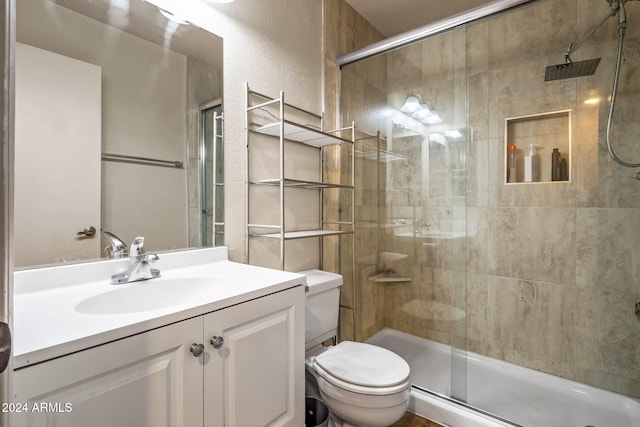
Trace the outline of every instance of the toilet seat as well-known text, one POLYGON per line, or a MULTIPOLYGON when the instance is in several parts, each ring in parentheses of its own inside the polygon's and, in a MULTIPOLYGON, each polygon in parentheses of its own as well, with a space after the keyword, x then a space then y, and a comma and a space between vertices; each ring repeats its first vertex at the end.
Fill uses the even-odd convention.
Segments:
POLYGON ((371 395, 389 395, 402 392, 410 386, 410 369, 406 361, 396 354, 384 348, 368 344, 348 341, 343 341, 316 357, 313 364, 316 373, 329 383, 344 390, 360 394, 371 395))

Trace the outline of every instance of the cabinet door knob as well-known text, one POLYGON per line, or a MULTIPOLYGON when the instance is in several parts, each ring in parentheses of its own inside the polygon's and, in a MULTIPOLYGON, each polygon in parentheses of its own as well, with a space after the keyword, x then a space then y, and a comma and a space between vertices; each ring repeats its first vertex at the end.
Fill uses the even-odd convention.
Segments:
POLYGON ((193 343, 190 347, 190 351, 192 352, 193 356, 198 357, 204 352, 204 346, 203 344, 199 344, 193 343))
POLYGON ((224 340, 222 336, 213 336, 210 340, 211 345, 216 349, 218 349, 222 347, 224 342, 224 340))

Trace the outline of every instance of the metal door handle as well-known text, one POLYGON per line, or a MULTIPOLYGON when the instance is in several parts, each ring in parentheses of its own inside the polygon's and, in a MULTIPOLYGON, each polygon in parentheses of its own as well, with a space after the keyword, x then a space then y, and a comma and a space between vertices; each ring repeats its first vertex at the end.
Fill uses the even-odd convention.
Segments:
POLYGON ((77 236, 90 237, 95 235, 96 233, 96 228, 93 226, 87 226, 81 231, 77 232, 77 236))
POLYGON ((216 349, 218 349, 222 347, 224 343, 224 340, 222 336, 213 336, 210 340, 211 345, 216 349))
POLYGON ((198 357, 204 352, 204 345, 202 344, 198 344, 194 343, 190 346, 190 350, 193 355, 193 356, 198 357))

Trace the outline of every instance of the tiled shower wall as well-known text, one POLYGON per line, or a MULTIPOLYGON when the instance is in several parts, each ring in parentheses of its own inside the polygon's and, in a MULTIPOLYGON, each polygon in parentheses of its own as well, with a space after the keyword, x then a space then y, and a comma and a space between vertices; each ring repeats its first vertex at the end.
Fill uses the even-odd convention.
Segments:
MULTIPOLYGON (((412 161, 383 163, 356 158, 358 181, 355 296, 355 338, 365 339, 385 325, 445 343, 458 338, 451 328, 460 323, 458 307, 466 313, 466 343, 468 350, 640 398, 640 322, 633 311, 640 296, 640 183, 632 177, 634 171, 614 164, 606 152, 605 127, 617 45, 616 21, 612 18, 573 55, 574 60, 603 57, 596 75, 544 83, 544 67, 562 62, 567 46, 587 33, 607 12, 607 3, 578 0, 542 0, 398 50, 345 67, 342 71, 342 120, 356 120, 366 132, 383 132, 382 148, 408 153, 412 161), (571 182, 536 184, 505 184, 505 118, 571 109, 571 182), (431 99, 444 121, 423 134, 464 125, 465 142, 463 183, 451 166, 437 187, 432 162, 415 161, 425 148, 422 142, 398 142, 389 123, 389 109, 397 111, 410 91, 431 99), (396 274, 411 277, 411 283, 371 284, 365 278, 383 265, 357 262, 368 256, 383 253, 407 255, 392 266, 396 274), (406 231, 420 235, 434 229, 454 236, 461 223, 467 238, 433 242, 407 237, 406 231), (369 220, 378 221, 375 234, 361 229, 369 220), (583 104, 590 97, 600 97, 600 104, 583 104), (460 297, 466 298, 466 306, 460 307, 460 297)), ((619 157, 640 163, 640 101, 640 4, 627 4, 629 24, 612 136, 619 157)), ((542 151, 541 161, 550 162, 550 151, 542 151)), ((431 161, 437 153, 430 147, 431 161)))
MULTIPOLYGON (((338 109, 341 93, 341 72, 335 61, 337 55, 368 45, 382 39, 382 35, 357 13, 343 0, 323 0, 324 103, 324 129, 334 129, 348 125, 354 120, 358 129, 364 128, 363 121, 369 115, 360 113, 360 108, 347 108, 357 115, 339 117, 338 109)), ((378 321, 373 323, 377 331, 383 326, 383 309, 376 301, 361 303, 369 294, 363 295, 362 274, 358 267, 353 271, 353 255, 351 237, 325 238, 323 262, 324 270, 342 273, 345 281, 341 289, 340 308, 340 324, 339 335, 342 340, 363 340, 363 309, 378 321)), ((356 224, 361 224, 364 216, 375 226, 367 231, 358 228, 354 236, 356 254, 362 253, 364 248, 373 255, 376 251, 377 197, 377 171, 375 163, 364 164, 356 158, 355 185, 355 208, 356 224)), ((365 107, 361 100, 376 98, 376 104, 384 103, 385 98, 384 81, 386 74, 384 59, 374 60, 377 66, 371 67, 367 65, 363 70, 366 75, 362 80, 362 84, 356 84, 359 95, 351 98, 356 102, 358 107, 365 107), (375 81, 375 92, 369 86, 365 95, 365 81, 375 81)), ((349 182, 343 178, 351 170, 345 170, 345 162, 351 163, 351 158, 345 156, 346 150, 342 152, 339 160, 331 159, 331 153, 328 149, 329 155, 325 160, 325 174, 331 182, 349 182), (342 174, 342 181, 338 178, 342 174)), ((331 218, 347 204, 343 204, 347 191, 342 191, 339 195, 329 193, 323 204, 326 218, 331 218)), ((363 141, 371 141, 371 137, 358 133, 355 151, 361 150, 363 141)))
MULTIPOLYGON (((596 75, 544 83, 544 66, 561 63, 567 45, 585 35, 607 12, 607 2, 543 0, 494 18, 467 27, 467 66, 469 125, 474 137, 468 139, 469 166, 467 228, 468 232, 467 297, 469 350, 640 398, 640 321, 634 313, 635 302, 640 295, 640 248, 635 244, 640 236, 640 183, 632 178, 632 170, 618 166, 607 156, 604 133, 617 44, 616 22, 612 18, 574 54, 574 60, 603 57, 596 75), (571 182, 561 183, 504 185, 504 118, 571 108, 572 124, 571 182), (601 103, 587 106, 584 100, 599 96, 601 103)), ((629 26, 612 136, 620 156, 640 162, 638 114, 640 87, 635 76, 640 70, 640 8, 628 4, 629 26)), ((551 162, 550 149, 540 153, 542 162, 551 162)))

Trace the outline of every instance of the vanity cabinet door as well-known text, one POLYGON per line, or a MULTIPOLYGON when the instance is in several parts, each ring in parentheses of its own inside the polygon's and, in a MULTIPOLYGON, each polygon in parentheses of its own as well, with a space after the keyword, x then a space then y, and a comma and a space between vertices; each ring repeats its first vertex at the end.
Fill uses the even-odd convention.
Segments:
POLYGON ((203 426, 202 381, 203 370, 202 357, 194 357, 190 350, 191 343, 202 343, 202 317, 198 317, 36 365, 17 370, 14 374, 14 390, 13 427, 59 426, 70 427, 170 427, 203 426))
POLYGON ((291 426, 304 426, 304 288, 300 286, 294 288, 234 306, 206 315, 204 320, 205 342, 208 355, 204 370, 204 427, 291 426))

